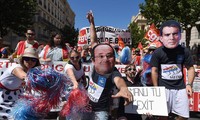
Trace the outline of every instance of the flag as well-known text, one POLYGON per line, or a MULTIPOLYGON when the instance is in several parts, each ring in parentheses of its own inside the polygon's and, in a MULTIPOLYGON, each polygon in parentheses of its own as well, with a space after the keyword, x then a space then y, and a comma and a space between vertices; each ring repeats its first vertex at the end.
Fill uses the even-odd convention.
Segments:
POLYGON ((151 24, 150 28, 149 29, 146 33, 145 35, 145 39, 146 39, 152 42, 159 39, 159 31, 156 27, 155 24, 151 24))
POLYGON ((141 41, 140 43, 139 41, 137 49, 138 47, 141 51, 143 48, 141 41))
POLYGON ((87 44, 87 38, 86 33, 86 29, 81 29, 79 32, 78 42, 78 46, 82 46, 86 44, 87 44))
POLYGON ((125 45, 120 35, 118 35, 118 44, 120 49, 122 50, 125 46, 125 45))

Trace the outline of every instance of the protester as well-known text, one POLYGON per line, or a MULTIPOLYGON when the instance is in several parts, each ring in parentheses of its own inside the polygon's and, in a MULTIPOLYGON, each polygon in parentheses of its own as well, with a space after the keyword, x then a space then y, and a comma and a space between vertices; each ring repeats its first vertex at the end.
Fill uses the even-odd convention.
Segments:
POLYGON ((41 61, 49 62, 52 61, 68 61, 69 59, 69 53, 71 49, 71 48, 67 46, 64 42, 62 38, 62 35, 56 32, 52 32, 51 36, 51 40, 49 42, 43 49, 39 55, 41 61))
MULTIPOLYGON (((177 115, 177 120, 185 120, 190 117, 189 116, 189 106, 188 95, 192 96, 192 86, 194 79, 194 74, 195 74, 194 70, 192 57, 188 49, 179 45, 179 42, 181 38, 181 27, 179 22, 172 20, 171 20, 164 22, 161 26, 160 31, 160 35, 161 33, 160 39, 163 44, 163 46, 156 49, 153 54, 150 63, 152 67, 152 77, 153 85, 156 86, 165 86, 166 90, 166 94, 168 111, 170 114, 170 112, 177 115), (186 85, 185 86, 184 80, 183 67, 187 68, 188 77, 188 81, 186 85)), ((166 118, 162 118, 162 120, 168 119, 166 118)))
POLYGON ((151 77, 151 67, 150 62, 152 55, 154 51, 155 49, 156 51, 156 46, 153 44, 149 46, 148 49, 148 50, 142 58, 142 70, 141 77, 141 81, 144 86, 153 86, 152 80, 151 77))
POLYGON ((26 38, 27 38, 26 40, 22 40, 19 42, 18 43, 13 54, 9 56, 10 61, 13 61, 15 57, 16 58, 17 58, 24 53, 24 50, 29 47, 31 47, 37 49, 38 49, 39 45, 39 44, 35 39, 35 30, 31 28, 28 28, 26 34, 26 38))
POLYGON ((131 93, 128 89, 121 75, 115 66, 115 61, 114 50, 112 46, 108 44, 104 43, 97 44, 97 38, 94 21, 93 15, 90 11, 87 15, 88 20, 90 24, 91 41, 91 45, 93 49, 92 52, 92 67, 93 65, 92 72, 87 76, 89 76, 89 80, 88 95, 90 99, 90 101, 91 107, 93 112, 88 114, 83 114, 83 119, 92 120, 107 120, 109 119, 109 115, 111 98, 117 98, 121 97, 125 98, 125 105, 126 105, 133 101, 133 97, 131 93), (111 94, 112 88, 114 87, 115 84, 119 90, 118 94, 112 95, 111 94))
POLYGON ((11 53, 11 52, 9 48, 10 47, 3 47, 3 49, 2 47, 0 51, 1 55, 1 58, 8 58, 11 53))
POLYGON ((73 89, 74 89, 78 88, 79 85, 86 87, 86 79, 83 67, 80 59, 81 57, 80 58, 80 53, 78 51, 74 50, 72 50, 69 55, 70 60, 69 60, 68 64, 66 64, 65 68, 65 72, 69 78, 73 83, 73 89))
POLYGON ((133 58, 131 62, 137 66, 141 66, 141 57, 140 50, 141 49, 137 48, 135 50, 135 56, 134 60, 133 58))
POLYGON ((26 48, 22 56, 19 60, 20 61, 19 63, 21 64, 14 64, 5 71, 4 72, 0 77, 0 115, 0 119, 12 119, 12 117, 10 114, 12 108, 14 104, 19 98, 19 97, 23 92, 23 86, 25 82, 24 82, 26 75, 27 71, 31 68, 38 66, 40 66, 40 61, 39 63, 38 55, 35 49, 33 48, 26 48))
POLYGON ((81 52, 81 61, 85 63, 90 63, 91 61, 91 57, 89 49, 89 45, 85 45, 84 44, 83 49, 81 52))
MULTIPOLYGON (((136 66, 134 64, 130 64, 126 66, 125 69, 125 73, 126 77, 124 79, 126 83, 127 86, 130 87, 138 87, 142 86, 140 79, 140 75, 141 71, 137 71, 136 66)), ((118 113, 117 116, 119 120, 122 120, 122 118, 125 119, 126 117, 126 120, 142 120, 142 118, 140 114, 135 114, 125 113, 124 100, 124 98, 120 98, 119 103, 118 113)))

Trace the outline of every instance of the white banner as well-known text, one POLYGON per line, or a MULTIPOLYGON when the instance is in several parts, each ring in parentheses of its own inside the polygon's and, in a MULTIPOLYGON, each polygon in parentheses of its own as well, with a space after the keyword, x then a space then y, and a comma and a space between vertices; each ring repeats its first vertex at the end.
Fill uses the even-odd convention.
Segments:
POLYGON ((129 91, 133 94, 134 98, 133 103, 128 105, 129 106, 125 106, 125 113, 131 113, 142 114, 146 114, 148 113, 153 115, 164 116, 168 116, 167 105, 166 99, 165 88, 163 87, 128 87, 129 91))
MULTIPOLYGON (((104 42, 110 42, 112 44, 118 44, 118 37, 120 36, 122 39, 125 45, 130 45, 132 44, 131 35, 129 31, 124 29, 120 29, 109 26, 96 26, 97 38, 99 43, 104 42)), ((90 36, 90 32, 89 27, 86 27, 82 28, 79 32, 78 46, 82 46, 86 44, 91 44, 90 36)))

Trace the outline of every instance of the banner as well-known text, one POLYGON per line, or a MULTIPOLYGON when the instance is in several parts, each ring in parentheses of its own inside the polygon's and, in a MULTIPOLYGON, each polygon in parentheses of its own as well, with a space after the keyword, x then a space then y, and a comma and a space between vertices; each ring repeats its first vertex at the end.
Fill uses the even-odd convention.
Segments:
POLYGON ((128 87, 129 91, 133 94, 134 98, 133 103, 128 105, 129 106, 125 106, 125 113, 145 114, 149 114, 161 116, 168 116, 167 104, 166 100, 165 87, 128 87))
MULTIPOLYGON (((124 29, 120 29, 109 26, 95 26, 96 30, 97 38, 99 43, 106 42, 107 42, 111 44, 118 44, 119 39, 119 35, 120 37, 123 41, 125 45, 130 45, 132 44, 131 35, 129 31, 124 29)), ((82 46, 86 44, 91 44, 90 36, 90 32, 89 27, 86 27, 82 28, 79 32, 78 42, 78 46, 82 46)))
MULTIPOLYGON (((200 69, 195 69, 195 79, 193 83, 193 88, 194 92, 192 96, 190 98, 189 96, 190 107, 190 111, 200 111, 200 77, 200 69)), ((49 68, 47 67, 51 67, 57 72, 65 74, 64 72, 64 68, 67 63, 68 62, 64 62, 57 61, 53 62, 41 62, 41 65, 42 69, 49 68)), ((15 64, 17 63, 12 63, 8 61, 10 60, 4 59, 0 59, 0 75, 2 75, 5 70, 15 64)), ((92 72, 92 64, 90 63, 83 63, 84 70, 85 72, 86 78, 88 81, 89 77, 88 76, 89 72, 92 72)), ((127 65, 115 65, 115 66, 121 74, 124 78, 125 76, 125 66, 127 65)), ((152 102, 144 101, 144 102, 138 103, 142 104, 144 108, 146 108, 145 104, 153 104, 153 102, 152 102)), ((184 69, 184 79, 187 84, 187 71, 188 70, 184 69)), ((140 99, 140 97, 136 97, 137 95, 138 94, 135 95, 135 91, 134 93, 134 97, 135 101, 136 99, 140 99)), ((147 89, 144 87, 141 88, 143 89, 139 91, 142 91, 147 89)), ((150 88, 151 89, 147 91, 153 90, 154 87, 150 88)), ((129 89, 133 92, 134 89, 129 89)), ((141 99, 145 100, 145 97, 141 99)), ((160 91, 161 89, 160 90, 156 90, 156 91, 160 91)), ((151 94, 152 96, 152 93, 148 93, 151 94)), ((133 106, 132 104, 131 108, 133 106)), ((153 99, 148 99, 151 100, 153 99)), ((149 106, 148 109, 150 108, 149 106)), ((135 111, 136 113, 136 108, 135 111)), ((137 69, 139 69, 138 67, 137 69)), ((154 91, 150 91, 152 92, 154 91)), ((160 110, 159 108, 158 110, 160 110)), ((157 114, 156 112, 155 114, 157 114)))

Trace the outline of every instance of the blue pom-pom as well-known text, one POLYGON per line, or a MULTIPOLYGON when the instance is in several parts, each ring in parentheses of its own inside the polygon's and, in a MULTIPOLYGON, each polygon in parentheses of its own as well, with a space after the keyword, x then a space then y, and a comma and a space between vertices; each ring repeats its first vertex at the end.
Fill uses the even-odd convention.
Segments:
POLYGON ((119 59, 122 64, 129 64, 131 61, 131 51, 129 47, 127 46, 123 48, 120 55, 119 54, 119 59))

